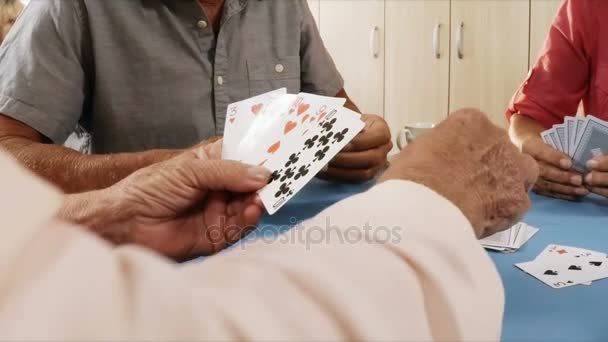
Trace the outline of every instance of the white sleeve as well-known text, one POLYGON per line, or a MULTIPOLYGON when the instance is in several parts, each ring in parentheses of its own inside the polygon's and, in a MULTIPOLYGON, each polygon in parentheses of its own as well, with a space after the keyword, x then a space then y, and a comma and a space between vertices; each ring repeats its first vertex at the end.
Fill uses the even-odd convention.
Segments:
POLYGON ((116 250, 81 230, 59 226, 41 230, 36 238, 23 248, 22 257, 0 279, 0 340, 299 340, 499 340, 503 306, 502 286, 493 264, 478 243, 467 220, 455 206, 427 188, 411 182, 391 181, 336 204, 272 243, 261 241, 245 245, 202 262, 183 266, 175 265, 139 248, 129 247, 116 250), (316 231, 326 234, 322 242, 311 237, 316 231), (374 233, 390 231, 390 236, 374 233))

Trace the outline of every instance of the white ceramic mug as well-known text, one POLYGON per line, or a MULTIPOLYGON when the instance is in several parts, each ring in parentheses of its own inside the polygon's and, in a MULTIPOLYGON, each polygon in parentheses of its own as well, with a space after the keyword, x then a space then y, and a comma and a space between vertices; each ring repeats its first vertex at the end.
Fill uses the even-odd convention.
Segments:
POLYGON ((399 149, 402 149, 421 135, 429 131, 435 127, 435 123, 423 122, 419 122, 421 123, 406 124, 397 137, 397 145, 399 149))

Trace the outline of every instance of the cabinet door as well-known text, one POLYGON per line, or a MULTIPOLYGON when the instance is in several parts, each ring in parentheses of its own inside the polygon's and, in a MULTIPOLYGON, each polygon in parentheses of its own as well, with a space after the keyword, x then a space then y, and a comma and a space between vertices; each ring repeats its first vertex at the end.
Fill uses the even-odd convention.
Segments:
POLYGON ((450 111, 465 107, 476 107, 486 112, 494 122, 504 127, 508 126, 505 115, 510 99, 527 74, 529 50, 529 2, 518 0, 461 0, 452 2, 452 41, 450 93, 450 111))
POLYGON ((314 17, 317 24, 317 27, 320 27, 319 17, 320 5, 320 0, 307 0, 308 2, 308 4, 313 16, 314 17))
POLYGON ((385 117, 390 126, 393 137, 396 137, 400 130, 406 123, 427 122, 437 123, 447 117, 448 111, 450 36, 450 0, 431 1, 419 0, 412 1, 386 0, 386 52, 385 64, 385 117))
POLYGON ((321 35, 326 45, 345 81, 345 89, 353 100, 363 112, 383 115, 384 111, 383 95, 384 94, 384 1, 378 0, 321 0, 320 5, 321 35))
POLYGON ((531 0, 531 17, 530 40, 530 66, 534 65, 535 62, 547 36, 550 28, 556 16, 558 10, 563 2, 562 0, 531 0))

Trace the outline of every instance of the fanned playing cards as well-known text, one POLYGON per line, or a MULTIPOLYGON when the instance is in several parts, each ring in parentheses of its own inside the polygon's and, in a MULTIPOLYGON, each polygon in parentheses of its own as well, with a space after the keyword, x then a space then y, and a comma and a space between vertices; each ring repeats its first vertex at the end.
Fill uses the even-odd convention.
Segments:
POLYGON ((591 115, 589 115, 584 118, 578 117, 566 117, 564 123, 556 125, 540 134, 545 143, 571 157, 573 161, 573 169, 582 173, 587 173, 586 163, 591 159, 608 153, 608 123, 591 115))
POLYGON ((516 224, 507 230, 496 233, 480 240, 482 246, 487 249, 508 253, 517 251, 539 231, 539 229, 522 222, 516 224))
POLYGON ((274 214, 298 192, 337 154, 363 129, 365 125, 358 114, 344 107, 345 99, 321 96, 303 93, 297 95, 287 94, 285 89, 281 89, 228 105, 224 134, 222 158, 265 167, 272 172, 272 177, 268 185, 259 191, 260 198, 269 214, 274 214))

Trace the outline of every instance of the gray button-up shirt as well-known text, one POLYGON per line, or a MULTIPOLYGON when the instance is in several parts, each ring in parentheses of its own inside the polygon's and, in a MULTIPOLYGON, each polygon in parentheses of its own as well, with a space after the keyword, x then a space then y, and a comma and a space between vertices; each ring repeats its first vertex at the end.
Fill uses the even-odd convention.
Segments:
POLYGON ((0 112, 25 123, 57 143, 63 143, 78 122, 93 134, 92 149, 96 153, 138 151, 155 148, 184 148, 223 131, 226 107, 229 103, 282 87, 293 93, 301 91, 330 96, 336 95, 343 86, 343 81, 323 44, 306 0, 226 0, 219 34, 217 39, 197 0, 31 0, 0 49, 0 112))

